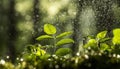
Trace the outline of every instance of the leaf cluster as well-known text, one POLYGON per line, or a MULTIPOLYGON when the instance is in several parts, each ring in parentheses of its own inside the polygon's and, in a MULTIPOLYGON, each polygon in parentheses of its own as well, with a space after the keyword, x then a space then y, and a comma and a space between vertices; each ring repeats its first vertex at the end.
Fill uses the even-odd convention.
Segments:
POLYGON ((108 53, 106 54, 111 53, 120 53, 120 29, 118 28, 116 29, 114 29, 113 32, 113 37, 108 37, 107 35, 107 31, 103 31, 99 33, 94 37, 92 37, 92 38, 88 36, 88 38, 86 39, 88 39, 87 43, 83 46, 85 49, 86 50, 97 52, 104 53, 108 53))

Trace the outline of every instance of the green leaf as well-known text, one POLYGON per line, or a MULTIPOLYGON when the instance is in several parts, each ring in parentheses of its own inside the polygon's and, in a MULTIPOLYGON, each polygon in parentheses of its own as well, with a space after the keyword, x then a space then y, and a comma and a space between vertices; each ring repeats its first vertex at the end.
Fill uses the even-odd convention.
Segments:
POLYGON ((30 60, 34 59, 35 56, 34 55, 29 53, 25 53, 22 57, 26 60, 30 60))
POLYGON ((115 29, 113 31, 113 35, 115 36, 119 36, 120 38, 120 28, 115 29))
POLYGON ((91 44, 96 44, 98 42, 94 39, 90 39, 88 42, 88 44, 93 45, 91 44))
POLYGON ((37 56, 41 56, 45 55, 46 51, 41 49, 37 51, 36 54, 37 56))
POLYGON ((104 50, 109 50, 110 49, 109 45, 105 44, 107 43, 102 43, 100 47, 101 50, 106 51, 104 50))
POLYGON ((72 32, 64 32, 62 33, 55 37, 58 38, 59 38, 72 34, 72 32))
POLYGON ((93 47, 91 48, 97 47, 97 41, 95 39, 91 39, 86 43, 88 44, 85 44, 84 48, 93 47))
POLYGON ((42 56, 40 56, 40 59, 44 60, 48 59, 51 55, 46 53, 47 54, 45 54, 42 56))
POLYGON ((107 33, 107 31, 103 31, 97 34, 97 38, 100 39, 105 38, 105 37, 107 33))
POLYGON ((39 47, 35 47, 34 51, 35 49, 34 53, 37 55, 35 56, 41 56, 45 55, 46 51, 42 49, 39 47))
POLYGON ((112 41, 114 45, 119 45, 120 43, 120 37, 114 37, 113 36, 112 41))
POLYGON ((56 27, 51 24, 45 24, 44 27, 44 32, 47 34, 51 34, 49 35, 54 34, 56 33, 56 27))
POLYGON ((36 40, 40 40, 39 41, 44 39, 48 39, 53 38, 52 36, 48 35, 42 35, 38 37, 37 36, 36 40))
POLYGON ((64 45, 65 44, 74 43, 74 40, 73 40, 69 38, 65 39, 62 39, 56 43, 56 46, 64 45))
POLYGON ((70 48, 61 48, 59 49, 54 53, 58 56, 64 56, 73 52, 72 51, 70 48))
POLYGON ((92 35, 88 35, 87 38, 90 39, 94 39, 96 37, 92 35))
POLYGON ((114 29, 113 32, 114 37, 112 39, 113 44, 114 44, 117 45, 115 44, 120 44, 120 29, 114 29))
POLYGON ((99 41, 101 42, 105 42, 110 40, 112 38, 104 38, 99 41))

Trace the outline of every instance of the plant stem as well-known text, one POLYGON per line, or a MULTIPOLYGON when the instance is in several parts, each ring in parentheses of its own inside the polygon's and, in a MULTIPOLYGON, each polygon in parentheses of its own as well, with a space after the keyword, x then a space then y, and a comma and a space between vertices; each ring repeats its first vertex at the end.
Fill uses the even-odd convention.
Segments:
POLYGON ((56 49, 56 37, 57 36, 53 35, 54 43, 53 44, 54 48, 53 46, 54 50, 53 53, 55 53, 56 49))

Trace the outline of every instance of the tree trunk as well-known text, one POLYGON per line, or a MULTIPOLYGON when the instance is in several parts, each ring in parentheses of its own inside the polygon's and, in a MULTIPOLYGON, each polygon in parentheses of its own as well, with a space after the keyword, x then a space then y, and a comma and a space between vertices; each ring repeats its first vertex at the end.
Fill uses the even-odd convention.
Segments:
POLYGON ((80 24, 79 23, 80 19, 79 21, 81 11, 83 10, 81 9, 83 5, 82 2, 83 4, 83 0, 80 1, 76 1, 76 3, 78 3, 76 16, 74 20, 73 27, 73 39, 75 42, 72 47, 73 52, 74 51, 73 55, 76 55, 76 52, 78 52, 79 46, 79 42, 80 34, 77 32, 80 32, 80 24))
POLYGON ((32 41, 32 43, 36 43, 36 40, 35 40, 38 35, 39 37, 38 31, 39 33, 39 18, 40 20, 39 13, 39 0, 34 0, 33 11, 33 17, 34 29, 34 33, 32 41))
POLYGON ((9 0, 9 10, 8 17, 9 21, 8 26, 8 46, 7 44, 10 56, 10 58, 14 63, 14 61, 16 57, 15 43, 15 42, 17 35, 16 25, 15 16, 15 9, 14 8, 15 4, 15 0, 9 0))

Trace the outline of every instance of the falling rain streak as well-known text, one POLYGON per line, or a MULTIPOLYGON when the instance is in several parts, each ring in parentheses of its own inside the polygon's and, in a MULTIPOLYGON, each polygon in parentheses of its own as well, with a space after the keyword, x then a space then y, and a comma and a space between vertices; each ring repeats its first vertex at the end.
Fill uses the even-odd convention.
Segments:
POLYGON ((81 34, 84 36, 86 36, 95 34, 96 30, 96 23, 95 18, 96 20, 94 11, 91 6, 89 6, 91 7, 87 6, 84 8, 83 9, 81 13, 80 22, 79 21, 80 25, 81 34))

